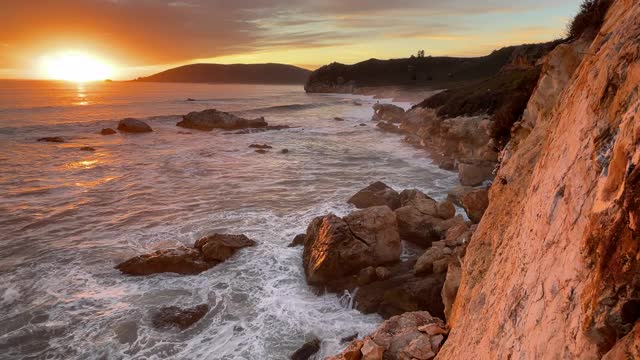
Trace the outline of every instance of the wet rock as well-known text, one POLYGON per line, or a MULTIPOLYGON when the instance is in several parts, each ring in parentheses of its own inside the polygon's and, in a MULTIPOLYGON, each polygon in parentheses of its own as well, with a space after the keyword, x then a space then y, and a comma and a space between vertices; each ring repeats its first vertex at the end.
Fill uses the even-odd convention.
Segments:
POLYGON ((371 121, 383 121, 393 123, 400 123, 404 118, 405 114, 405 110, 398 106, 391 104, 382 104, 378 103, 373 105, 374 114, 371 121))
POLYGON ((249 148, 262 149, 272 149, 273 147, 269 145, 265 144, 253 144, 249 145, 249 148))
POLYGON ((411 204, 414 200, 421 199, 426 199, 433 200, 433 199, 421 191, 417 189, 404 189, 400 194, 401 207, 402 206, 406 206, 411 204))
POLYGON ((256 152, 254 153, 264 154, 268 153, 268 151, 263 149, 259 149, 254 151, 256 152))
POLYGON ((409 205, 400 208, 395 211, 397 220, 400 237, 403 239, 424 247, 429 247, 433 241, 438 241, 443 235, 443 220, 437 217, 437 204, 434 200, 428 199, 416 199, 409 205))
POLYGON ((307 342, 299 349, 291 355, 290 360, 308 360, 320 350, 321 341, 317 338, 313 338, 313 339, 307 342))
POLYGON ((152 128, 146 123, 140 120, 132 118, 126 118, 119 121, 117 128, 120 132, 138 133, 153 132, 152 128))
POLYGON ((396 219, 392 211, 386 206, 377 206, 353 212, 342 219, 333 214, 314 219, 308 227, 303 256, 303 263, 307 280, 311 284, 320 284, 354 274, 366 267, 381 265, 398 261, 401 253, 401 243, 398 234, 396 219))
POLYGON ((441 320, 432 316, 426 311, 410 312, 390 318, 381 325, 371 334, 367 336, 362 340, 354 340, 344 352, 326 359, 332 360, 353 359, 371 360, 396 359, 428 360, 432 359, 437 355, 444 340, 444 336, 448 333, 445 323, 441 320), (361 354, 353 352, 359 349, 361 354))
POLYGON ((190 132, 178 131, 177 134, 188 135, 192 135, 192 133, 190 132))
POLYGON ((86 146, 82 147, 78 150, 83 151, 92 152, 96 151, 96 149, 92 147, 86 146))
POLYGON ((357 339, 358 337, 358 333, 355 333, 355 334, 345 337, 341 338, 340 341, 341 344, 347 343, 357 339))
POLYGON ((391 273, 390 270, 384 267, 376 267, 375 270, 375 274, 377 279, 380 280, 386 280, 390 278, 391 277, 391 273))
POLYGON ((451 171, 455 171, 457 168, 457 163, 455 159, 456 158, 448 157, 441 157, 437 163, 439 168, 445 170, 451 171))
POLYGON ((335 121, 339 121, 340 122, 345 121, 345 119, 340 117, 335 117, 334 119, 335 121))
POLYGON ((116 337, 121 344, 133 344, 138 338, 138 322, 133 320, 124 321, 116 325, 113 329, 114 333, 115 333, 116 337))
POLYGON ((36 141, 41 142, 47 142, 62 143, 66 141, 61 137, 42 137, 44 138, 40 138, 36 141))
POLYGON ((225 133, 225 135, 230 134, 247 134, 260 132, 271 131, 276 131, 293 128, 294 127, 292 127, 288 125, 273 125, 275 126, 267 125, 269 126, 258 128, 250 128, 230 133, 225 133))
POLYGON ((103 128, 100 132, 101 135, 112 135, 117 133, 116 131, 110 128, 103 128))
POLYGON ((283 154, 288 154, 290 151, 289 150, 285 148, 286 149, 283 149, 279 152, 283 154))
POLYGON ((362 106, 362 103, 359 102, 354 100, 352 103, 354 106, 362 106))
POLYGON ((444 253, 442 248, 434 246, 426 250, 424 254, 420 256, 414 267, 415 273, 419 275, 422 274, 437 273, 434 270, 434 263, 439 260, 443 259, 446 255, 444 253))
POLYGON ((159 250, 150 254, 140 255, 126 261, 116 266, 116 269, 128 275, 141 276, 167 272, 175 273, 185 275, 195 275, 207 270, 216 264, 205 260, 201 252, 195 249, 182 246, 178 248, 159 250))
POLYGON ((297 234, 292 241, 288 246, 288 247, 292 247, 303 246, 305 241, 306 235, 307 234, 297 234))
POLYGON ((202 238, 196 241, 194 248, 201 251, 206 261, 213 262, 220 262, 224 261, 233 255, 238 250, 245 247, 251 247, 256 245, 255 241, 243 235, 214 234, 202 238))
POLYGON ((368 124, 360 123, 359 126, 364 127, 368 126, 366 125, 368 124))
POLYGON ((383 131, 392 133, 401 134, 405 132, 402 130, 397 126, 389 122, 384 121, 380 121, 377 125, 378 128, 383 131))
POLYGON ((376 206, 385 205, 394 210, 400 207, 400 196, 396 191, 382 182, 378 181, 371 184, 351 197, 347 202, 354 205, 360 209, 376 206))
POLYGON ((482 185, 485 181, 494 179, 494 170, 496 165, 494 162, 476 161, 463 161, 458 164, 459 179, 461 184, 465 186, 477 186, 482 185))
POLYGON ((191 102, 197 101, 195 99, 191 98, 187 98, 186 101, 191 102))
POLYGON ((193 112, 183 116, 183 120, 177 123, 176 126, 205 131, 211 131, 215 129, 234 130, 252 128, 266 128, 268 125, 263 117, 251 120, 242 118, 229 113, 220 111, 213 109, 203 110, 205 111, 193 112))
POLYGON ((190 327, 204 317, 209 312, 209 305, 205 304, 202 304, 194 307, 185 309, 174 306, 164 307, 155 312, 152 316, 152 323, 154 327, 158 329, 177 328, 181 330, 185 330, 190 327))
POLYGON ((476 189, 466 193, 461 196, 460 200, 462 205, 470 220, 475 223, 479 223, 485 212, 489 204, 488 191, 485 189, 476 189))
POLYGON ((361 270, 360 271, 357 278, 357 283, 360 285, 366 285, 374 281, 375 281, 376 277, 375 269, 372 265, 361 270))
POLYGON ((456 213, 456 211, 453 203, 449 201, 444 201, 442 202, 438 202, 437 205, 437 215, 442 219, 446 220, 454 217, 456 213))

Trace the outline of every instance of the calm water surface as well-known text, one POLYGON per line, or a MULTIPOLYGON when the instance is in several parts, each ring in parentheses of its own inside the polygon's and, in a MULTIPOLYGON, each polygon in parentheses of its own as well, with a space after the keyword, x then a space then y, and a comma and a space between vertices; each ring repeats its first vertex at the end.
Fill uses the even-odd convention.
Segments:
POLYGON ((330 212, 344 215, 353 209, 344 200, 367 184, 380 179, 398 189, 414 187, 441 198, 458 181, 454 174, 437 169, 422 151, 404 144, 400 137, 378 133, 370 121, 374 99, 347 95, 307 95, 300 86, 265 86, 123 83, 74 84, 59 82, 0 81, 0 359, 285 359, 314 334, 324 340, 319 358, 340 350, 339 338, 372 330, 382 320, 376 315, 364 315, 347 307, 336 295, 315 296, 305 283, 300 248, 286 248, 294 235, 304 231, 311 218, 330 212), (244 250, 223 264, 197 276, 158 275, 147 277, 125 277, 112 268, 119 262, 136 255, 176 245, 189 245, 209 232, 243 233, 259 242, 259 246, 244 250), (247 117, 264 116, 270 124, 289 124, 297 129, 231 136, 220 131, 179 134, 175 125, 181 114, 208 108, 232 111, 247 117), (207 302, 211 309, 204 319, 184 332, 155 330, 150 323, 150 313, 164 305, 191 306, 207 302), (142 117, 156 130, 150 134, 100 136, 101 127, 114 127, 122 117, 142 117), (262 156, 247 147, 253 143, 270 143, 275 149, 262 156), (61 144, 36 142, 42 136, 62 136, 68 141, 61 144), (98 149, 91 153, 78 150, 85 145, 98 149), (336 116, 345 118, 344 123, 332 120, 336 116), (281 148, 290 149, 289 154, 279 154, 281 148), (355 107, 354 98, 365 105, 355 107))

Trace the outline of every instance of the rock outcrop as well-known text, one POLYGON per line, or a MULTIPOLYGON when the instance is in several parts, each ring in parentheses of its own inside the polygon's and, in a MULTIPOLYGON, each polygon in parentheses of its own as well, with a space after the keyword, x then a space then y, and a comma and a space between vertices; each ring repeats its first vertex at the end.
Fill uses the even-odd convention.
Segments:
POLYGON ((152 323, 155 328, 159 329, 176 328, 180 330, 185 330, 193 325, 205 316, 209 310, 209 305, 205 304, 201 304, 194 307, 185 309, 174 306, 164 307, 159 309, 152 314, 152 323))
POLYGON ((441 240, 448 229, 457 224, 464 222, 461 217, 455 217, 455 209, 452 203, 448 201, 439 203, 432 199, 428 198, 416 198, 407 202, 405 206, 395 210, 400 236, 403 239, 424 247, 429 247, 433 241, 441 240))
POLYGON ((405 110, 398 106, 391 104, 383 104, 377 103, 373 105, 374 114, 371 121, 384 121, 392 123, 401 123, 404 118, 405 110))
POLYGON ((393 317, 386 321, 371 334, 360 340, 353 340, 342 353, 328 358, 325 360, 354 360, 413 359, 424 360, 433 359, 439 351, 448 331, 443 321, 432 316, 426 311, 420 312, 409 312, 393 317))
POLYGON ((400 207, 401 203, 399 194, 393 189, 382 182, 377 181, 364 188, 351 197, 347 202, 355 206, 360 209, 376 206, 381 206, 385 205, 394 210, 400 207))
POLYGON ((234 130, 253 128, 266 128, 268 124, 263 117, 251 120, 238 117, 230 113, 219 111, 215 109, 210 109, 197 112, 192 112, 183 116, 183 120, 175 124, 180 127, 205 131, 212 131, 213 129, 234 130))
POLYGON ((144 133, 153 131, 151 127, 146 123, 144 121, 132 118, 127 118, 120 120, 118 124, 117 129, 122 132, 137 133, 144 133))
POLYGON ((115 268, 125 274, 136 276, 141 276, 167 272, 185 275, 195 275, 207 270, 232 256, 237 250, 246 247, 254 246, 257 243, 243 235, 214 234, 197 240, 193 248, 183 246, 176 248, 159 250, 153 253, 137 256, 117 265, 115 268))
POLYGON ((640 77, 640 2, 629 0, 614 0, 594 40, 582 39, 560 46, 546 57, 541 80, 531 99, 520 130, 516 128, 505 151, 497 177, 489 192, 490 203, 468 247, 462 268, 461 282, 449 319, 451 331, 438 359, 495 358, 630 359, 638 355, 638 307, 640 295, 640 261, 638 256, 640 207, 640 96, 638 90, 640 77))
POLYGON ((354 212, 342 218, 331 214, 314 219, 308 227, 304 244, 303 263, 307 281, 311 284, 323 284, 356 273, 363 268, 397 262, 401 252, 401 244, 398 233, 395 215, 387 206, 377 206, 354 212))

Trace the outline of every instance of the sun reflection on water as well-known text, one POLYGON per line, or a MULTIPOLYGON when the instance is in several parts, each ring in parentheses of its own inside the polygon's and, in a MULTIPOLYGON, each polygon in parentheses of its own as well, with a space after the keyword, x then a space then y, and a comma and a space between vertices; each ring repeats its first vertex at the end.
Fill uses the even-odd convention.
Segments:
POLYGON ((94 160, 84 160, 72 162, 65 165, 66 168, 74 170, 81 169, 87 170, 95 168, 100 162, 96 159, 92 159, 94 160))

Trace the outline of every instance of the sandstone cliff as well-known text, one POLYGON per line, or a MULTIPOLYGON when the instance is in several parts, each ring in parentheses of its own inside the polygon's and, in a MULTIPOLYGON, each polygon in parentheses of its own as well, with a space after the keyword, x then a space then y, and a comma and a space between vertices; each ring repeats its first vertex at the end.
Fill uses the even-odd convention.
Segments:
POLYGON ((559 46, 546 59, 540 80, 521 122, 516 126, 510 143, 504 151, 498 178, 490 190, 490 204, 468 247, 462 270, 462 279, 449 322, 451 333, 437 357, 441 359, 558 359, 637 358, 639 344, 640 294, 639 276, 640 216, 640 103, 640 3, 636 0, 616 0, 610 8, 603 25, 593 41, 579 40, 559 46))

